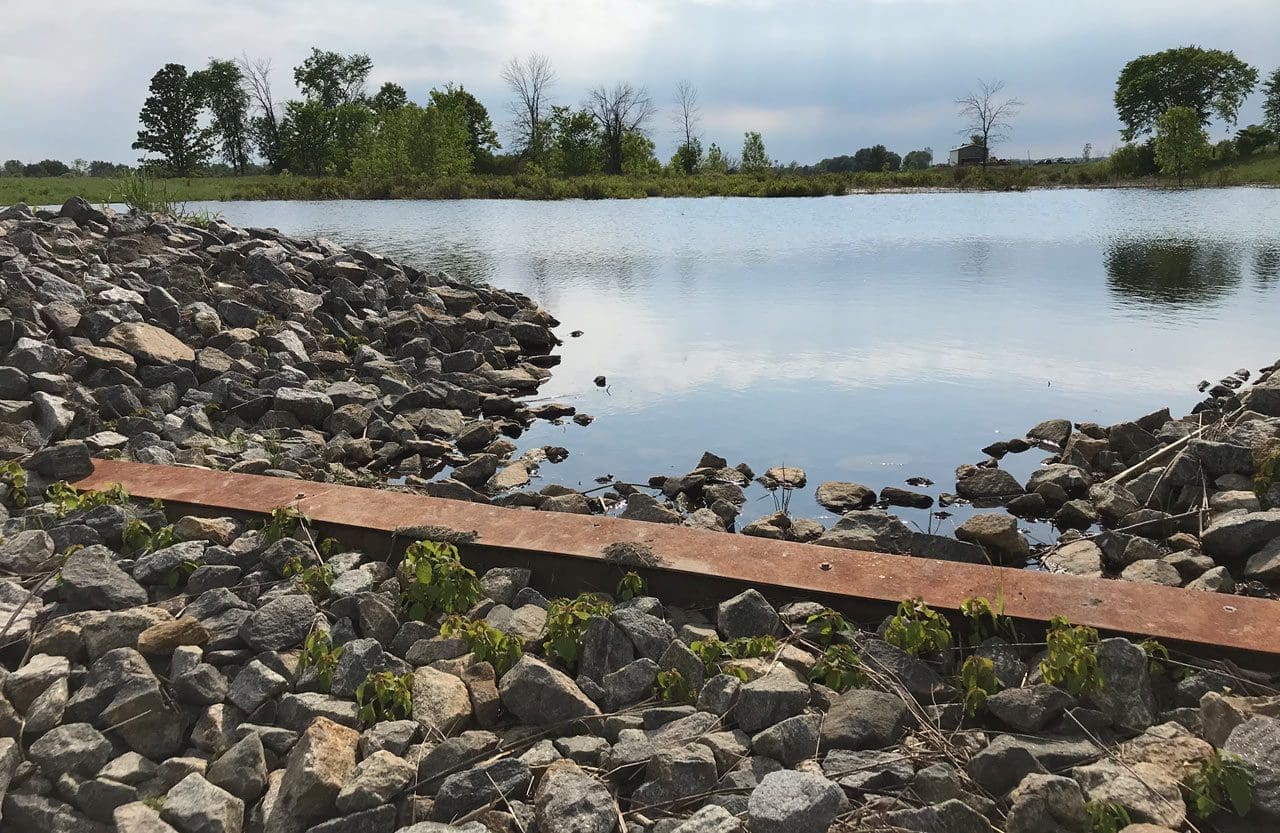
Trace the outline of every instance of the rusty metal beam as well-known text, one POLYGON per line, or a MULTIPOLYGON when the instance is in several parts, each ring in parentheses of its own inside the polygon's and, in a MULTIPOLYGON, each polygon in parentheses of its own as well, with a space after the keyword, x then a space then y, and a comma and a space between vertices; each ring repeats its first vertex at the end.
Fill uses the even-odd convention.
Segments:
POLYGON ((604 517, 535 512, 386 491, 200 469, 99 460, 94 473, 76 485, 83 490, 121 482, 133 496, 161 500, 195 514, 264 514, 279 506, 294 505, 319 525, 364 537, 365 543, 386 542, 394 531, 407 526, 434 525, 476 535, 463 554, 477 565, 518 564, 535 568, 535 576, 563 588, 611 587, 620 569, 603 554, 604 547, 619 542, 647 545, 662 563, 646 572, 656 593, 677 604, 711 603, 749 585, 776 599, 813 598, 843 610, 883 612, 902 599, 920 596, 937 610, 956 611, 970 597, 1002 598, 1009 617, 1039 624, 1056 615, 1112 633, 1150 637, 1203 652, 1204 646, 1242 656, 1280 655, 1280 602, 1112 580, 1105 580, 831 548, 604 517))

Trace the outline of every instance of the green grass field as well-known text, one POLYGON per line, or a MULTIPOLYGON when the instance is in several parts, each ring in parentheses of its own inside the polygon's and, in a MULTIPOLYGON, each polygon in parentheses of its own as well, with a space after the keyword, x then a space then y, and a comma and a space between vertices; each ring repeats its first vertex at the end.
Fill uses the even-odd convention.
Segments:
MULTIPOLYGON (((441 180, 364 181, 349 177, 305 177, 286 174, 239 177, 195 177, 151 181, 161 199, 177 203, 247 199, 540 199, 593 199, 698 196, 780 197, 785 196, 821 196, 892 190, 973 190, 1018 191, 1039 187, 1157 186, 1171 184, 1157 179, 1115 181, 1108 175, 1106 163, 1089 163, 954 169, 938 168, 921 171, 845 174, 702 175, 691 177, 665 176, 642 178, 599 176, 564 179, 551 177, 472 175, 441 180)), ((68 176, 51 178, 0 177, 0 206, 23 202, 33 205, 58 205, 77 194, 96 204, 120 201, 121 189, 118 179, 68 176)), ((1280 150, 1226 163, 1214 163, 1198 180, 1203 185, 1280 184, 1280 150)))

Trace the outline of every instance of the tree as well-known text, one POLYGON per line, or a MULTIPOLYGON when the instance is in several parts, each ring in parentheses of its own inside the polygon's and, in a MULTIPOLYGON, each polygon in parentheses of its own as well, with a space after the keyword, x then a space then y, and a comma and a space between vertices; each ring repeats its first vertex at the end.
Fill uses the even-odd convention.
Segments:
POLYGON ((12 159, 4 161, 2 169, 4 176, 22 176, 24 167, 22 160, 12 159))
POLYGON ((274 100, 270 82, 271 66, 270 59, 251 60, 243 54, 238 63, 246 93, 257 112, 248 119, 247 135, 257 147, 259 154, 267 163, 273 174, 283 170, 286 158, 281 128, 281 118, 274 100))
POLYGON ((370 101, 371 107, 376 111, 383 112, 398 109, 408 104, 407 94, 403 86, 393 82, 385 82, 370 101))
POLYGON ((1110 171, 1117 177, 1130 178, 1155 173, 1157 168, 1154 156, 1153 142, 1148 142, 1140 145, 1132 144, 1126 144, 1113 151, 1108 160, 1110 171))
POLYGON ((573 110, 564 106, 553 106, 549 120, 551 152, 549 156, 550 165, 558 173, 565 176, 580 176, 600 173, 603 163, 600 131, 594 117, 588 110, 573 110))
POLYGON ((644 133, 645 126, 654 113, 654 106, 645 87, 634 88, 629 82, 618 82, 611 88, 600 86, 590 92, 586 106, 600 126, 604 156, 604 169, 606 173, 621 174, 623 169, 623 140, 627 133, 644 133))
POLYGON ((323 51, 313 46, 311 55, 293 70, 295 83, 307 99, 330 109, 364 100, 366 83, 372 68, 372 62, 368 55, 356 52, 346 57, 334 51, 323 51))
POLYGON ((874 146, 860 149, 854 153, 852 171, 878 172, 885 171, 897 171, 901 165, 901 156, 889 150, 881 143, 874 146))
POLYGON ((433 102, 424 107, 409 103, 404 106, 381 111, 363 135, 351 167, 352 176, 370 186, 394 184, 413 176, 435 179, 464 174, 472 168, 466 115, 457 107, 433 102))
POLYGON ((1280 134, 1280 67, 1271 73, 1263 85, 1264 101, 1263 105, 1264 121, 1264 126, 1276 134, 1280 134))
POLYGON ((744 134, 744 139, 740 167, 740 171, 744 173, 759 173, 767 171, 771 166, 760 132, 749 131, 744 134))
POLYGON ((1091 160, 1093 147, 1091 143, 1086 142, 1082 150, 1082 159, 1086 164, 1091 160))
MULTIPOLYGON (((1002 98, 1001 94, 1005 86, 1003 80, 984 81, 979 78, 978 89, 956 100, 960 116, 967 124, 958 132, 970 135, 974 143, 990 150, 996 145, 1007 140, 1012 129, 1011 122, 1022 106, 1022 102, 1015 98, 1002 98)), ((984 168, 987 161, 984 156, 983 163, 984 168)))
POLYGON ((88 168, 88 176, 93 177, 102 178, 122 175, 128 171, 128 167, 124 165, 120 165, 102 160, 94 160, 89 163, 88 168))
POLYGON ((222 158, 240 175, 244 174, 250 156, 250 139, 248 125, 249 96, 245 89, 242 71, 235 61, 211 59, 206 69, 193 73, 192 77, 202 91, 204 100, 212 118, 210 129, 220 146, 222 158))
POLYGON ((1254 152, 1267 146, 1276 141, 1276 134, 1268 128, 1260 125, 1250 125, 1237 131, 1235 141, 1240 157, 1250 157, 1254 152))
POLYGON ((1159 118, 1171 108, 1186 107, 1194 112, 1201 126, 1207 126, 1211 117, 1216 116, 1228 124, 1235 124, 1239 107, 1257 83, 1259 72, 1228 51, 1208 50, 1193 46, 1186 46, 1139 57, 1125 64, 1118 78, 1114 99, 1118 117, 1124 125, 1122 135, 1126 142, 1151 132, 1159 118))
POLYGON ((702 154, 701 135, 699 129, 701 121, 701 112, 696 88, 689 81, 681 81, 677 86, 675 120, 680 143, 672 160, 673 164, 678 167, 688 176, 695 173, 702 154))
POLYGON ((728 172, 729 165, 718 145, 712 142, 709 146, 704 157, 699 164, 700 170, 710 173, 720 174, 724 174, 728 172))
POLYGON ((1211 148, 1199 115, 1194 109, 1187 107, 1172 107, 1157 119, 1154 150, 1155 160, 1163 174, 1176 177, 1180 186, 1186 177, 1197 173, 1210 158, 1211 148))
POLYGON ((921 150, 914 150, 909 152, 903 159, 902 166, 903 170, 923 170, 928 168, 932 164, 933 158, 933 151, 929 146, 921 150))
POLYGON ((498 139, 487 110, 483 104, 460 85, 455 87, 451 81, 445 85, 444 90, 434 89, 430 92, 430 101, 438 106, 455 108, 465 119, 468 131, 468 146, 473 162, 479 163, 491 157, 494 150, 499 148, 498 139))
POLYGON ((522 158, 538 161, 546 149, 545 133, 549 105, 549 91, 558 79, 549 59, 544 55, 533 53, 523 59, 512 57, 502 69, 501 77, 515 96, 508 106, 513 118, 511 129, 515 136, 513 144, 522 158))
POLYGON ((132 147, 160 156, 160 160, 167 169, 178 175, 185 175, 206 162, 212 150, 213 142, 209 131, 199 127, 198 120, 203 103, 203 91, 198 79, 188 75, 187 69, 182 64, 168 63, 153 76, 150 83, 150 93, 140 113, 141 128, 132 147))
POLYGON ((622 166, 621 173, 626 176, 639 177, 659 174, 661 170, 661 165, 654 155, 654 142, 640 132, 630 131, 623 135, 622 146, 622 166))

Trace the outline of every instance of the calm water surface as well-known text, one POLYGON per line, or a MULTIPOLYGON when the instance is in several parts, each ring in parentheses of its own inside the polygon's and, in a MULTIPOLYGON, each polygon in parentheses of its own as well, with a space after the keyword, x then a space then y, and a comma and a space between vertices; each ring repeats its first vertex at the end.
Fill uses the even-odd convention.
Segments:
MULTIPOLYGON (((588 487, 605 472, 633 482, 689 471, 707 449, 762 471, 770 465, 798 465, 808 472, 809 487, 792 497, 792 512, 830 522, 835 519, 813 501, 813 487, 826 480, 853 480, 878 489, 916 475, 934 479, 933 495, 954 489, 954 467, 981 459, 980 448, 1054 416, 1110 424, 1164 407, 1184 414, 1199 398, 1194 385, 1244 366, 1257 369, 1280 354, 1280 190, 1241 188, 1185 191, 1073 190, 1001 194, 866 195, 815 199, 661 199, 589 202, 430 201, 244 202, 202 204, 234 222, 365 246, 402 260, 529 294, 560 318, 563 362, 539 394, 595 415, 592 426, 538 424, 521 439, 521 447, 561 444, 572 452, 567 462, 542 466, 541 481, 588 487), (609 378, 605 390, 591 384, 597 374, 609 378)), ((1034 450, 1001 463, 1024 479, 1044 455, 1034 450)), ((755 486, 742 521, 773 511, 773 500, 755 486)), ((930 522, 926 511, 896 510, 923 528, 930 522)), ((942 524, 945 531, 965 517, 962 509, 942 524)))

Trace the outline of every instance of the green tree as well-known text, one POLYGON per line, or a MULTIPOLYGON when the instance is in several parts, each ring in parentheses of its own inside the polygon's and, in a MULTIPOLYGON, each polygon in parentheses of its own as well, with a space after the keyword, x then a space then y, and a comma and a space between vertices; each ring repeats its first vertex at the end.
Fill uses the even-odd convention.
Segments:
POLYGON ((202 91, 205 103, 212 117, 211 130, 220 146, 222 158, 240 175, 244 174, 251 153, 248 117, 249 96, 245 89, 243 73, 235 61, 211 59, 206 69, 193 73, 192 77, 202 91))
POLYGON ((689 81, 681 81, 677 87, 675 120, 680 143, 672 160, 672 167, 680 170, 687 176, 695 173, 702 155, 702 144, 700 130, 701 112, 696 88, 689 81))
POLYGON ((601 131, 604 163, 604 172, 612 174, 622 174, 624 160, 623 145, 625 136, 630 133, 643 133, 654 111, 654 105, 645 88, 635 88, 628 82, 619 82, 611 88, 600 86, 589 93, 586 108, 596 119, 601 131))
POLYGON ((933 151, 929 146, 923 149, 910 151, 903 159, 901 167, 905 170, 923 170, 929 168, 933 161, 933 151))
POLYGON ((699 170, 709 173, 724 174, 728 172, 728 164, 724 156, 722 151, 716 143, 712 142, 709 146, 704 157, 699 164, 699 170))
POLYGON ((462 86, 448 82, 442 89, 433 89, 430 93, 430 101, 438 106, 452 108, 462 114, 466 121, 468 132, 468 149, 474 163, 478 165, 485 163, 500 146, 491 119, 485 106, 462 86))
POLYGON ((741 162, 739 168, 742 172, 754 174, 764 172, 770 169, 771 165, 760 132, 749 131, 744 134, 741 162))
POLYGON ((1140 145, 1134 144, 1126 144, 1114 150, 1108 160, 1109 167, 1112 174, 1118 177, 1129 178, 1153 174, 1158 170, 1155 160, 1153 142, 1149 142, 1140 145))
POLYGON ((852 170, 870 172, 897 171, 901 166, 901 156, 889 150, 881 143, 871 147, 862 148, 854 153, 852 170))
POLYGON ((1203 49, 1196 46, 1186 46, 1139 57, 1125 64, 1118 78, 1114 99, 1118 117, 1124 125, 1122 135, 1127 142, 1153 130, 1158 120, 1171 108, 1190 108, 1201 126, 1207 126, 1212 116, 1234 125, 1240 105, 1257 83, 1258 71, 1228 51, 1203 49))
POLYGON ((587 110, 575 110, 562 106, 554 106, 551 110, 549 131, 551 147, 549 162, 552 169, 564 176, 579 176, 596 174, 602 171, 603 157, 600 132, 595 118, 587 110))
POLYGON ((380 112, 398 109, 408 103, 407 94, 403 86, 393 82, 385 82, 369 102, 373 109, 380 112))
POLYGON ((640 132, 631 131, 624 134, 622 142, 622 160, 621 173, 627 176, 639 177, 654 175, 661 172, 661 166, 654 154, 655 143, 640 132))
POLYGON ((325 174, 331 161, 332 140, 335 123, 335 110, 317 101, 288 101, 285 106, 285 115, 280 125, 282 151, 288 167, 292 172, 316 175, 325 174))
POLYGON ((467 173, 471 168, 467 118, 460 108, 432 103, 425 108, 411 103, 400 108, 382 112, 362 136, 357 154, 350 167, 354 177, 367 183, 399 183, 415 176, 435 179, 467 173))
POLYGON ((1188 176, 1198 173, 1210 158, 1212 151, 1199 114, 1190 107, 1171 107, 1157 119, 1154 150, 1156 161, 1163 175, 1176 177, 1180 186, 1188 176))
POLYGON ((1276 141, 1276 134, 1265 126, 1257 125, 1250 125, 1237 131, 1235 141, 1240 157, 1247 157, 1276 141))
POLYGON ((200 127, 198 121, 203 104, 203 91, 198 79, 188 74, 186 67, 180 64, 168 63, 153 76, 150 83, 150 94, 145 101, 139 117, 141 128, 132 147, 159 156, 159 162, 172 172, 181 175, 187 174, 206 162, 214 146, 209 131, 200 127))
POLYGON ((331 109, 343 104, 350 104, 362 101, 365 96, 365 86, 372 68, 372 62, 368 55, 356 52, 346 57, 334 51, 324 51, 313 47, 311 55, 293 70, 295 83, 307 99, 331 109))
POLYGON ((12 159, 4 161, 2 170, 4 176, 22 176, 24 166, 21 160, 12 159))
POLYGON ((1276 134, 1280 134, 1280 67, 1269 75, 1263 85, 1264 100, 1263 104, 1264 126, 1276 134))

